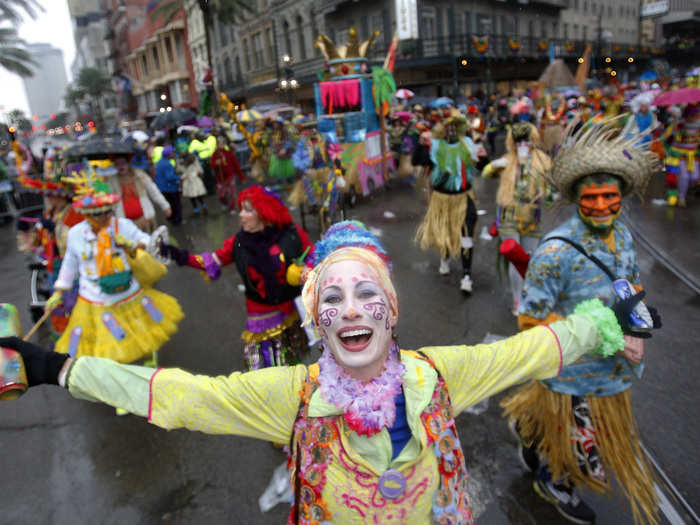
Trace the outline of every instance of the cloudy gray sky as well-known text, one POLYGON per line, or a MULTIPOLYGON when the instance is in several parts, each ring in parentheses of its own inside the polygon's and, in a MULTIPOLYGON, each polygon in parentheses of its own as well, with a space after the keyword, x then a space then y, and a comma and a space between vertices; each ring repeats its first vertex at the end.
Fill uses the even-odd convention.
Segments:
MULTIPOLYGON (((72 31, 72 25, 66 0, 39 0, 45 11, 39 14, 36 20, 31 20, 28 16, 19 29, 20 36, 30 43, 48 43, 62 50, 64 54, 64 62, 69 81, 72 79, 69 68, 75 56, 75 48, 72 31)), ((7 111, 18 108, 29 114, 29 108, 24 92, 22 81, 18 76, 11 74, 0 68, 0 108, 7 111)))

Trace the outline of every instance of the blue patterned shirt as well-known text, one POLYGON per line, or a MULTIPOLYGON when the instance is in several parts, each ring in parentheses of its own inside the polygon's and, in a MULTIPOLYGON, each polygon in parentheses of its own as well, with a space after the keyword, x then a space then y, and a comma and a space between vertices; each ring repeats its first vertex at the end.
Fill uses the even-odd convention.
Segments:
MULTIPOLYGON (((529 264, 518 313, 542 320, 552 312, 564 317, 572 313, 577 304, 587 299, 598 297, 606 306, 611 306, 616 300, 610 279, 600 268, 568 243, 560 240, 546 240, 553 236, 565 237, 578 243, 590 254, 601 260, 617 278, 626 278, 630 283, 639 285, 639 270, 630 232, 620 220, 614 222, 615 253, 611 252, 604 240, 589 229, 576 214, 544 237, 529 264)), ((642 366, 633 366, 623 357, 615 356, 608 358, 586 355, 573 364, 563 368, 561 374, 557 377, 542 382, 554 392, 578 396, 593 395, 600 396, 613 395, 631 387, 631 373, 641 374, 642 366)))

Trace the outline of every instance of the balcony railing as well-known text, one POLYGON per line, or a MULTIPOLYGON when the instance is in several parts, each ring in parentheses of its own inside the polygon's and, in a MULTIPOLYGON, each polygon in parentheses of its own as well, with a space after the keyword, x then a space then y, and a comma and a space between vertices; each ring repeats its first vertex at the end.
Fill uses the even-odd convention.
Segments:
MULTIPOLYGON (((520 37, 501 35, 484 36, 472 34, 460 34, 453 37, 446 36, 409 41, 401 43, 397 56, 398 61, 414 61, 424 59, 450 59, 453 54, 460 58, 473 59, 484 58, 506 60, 521 58, 533 58, 546 59, 550 52, 550 42, 554 49, 554 55, 559 58, 577 58, 583 55, 587 44, 591 44, 593 51, 597 50, 597 42, 570 39, 527 37, 520 37)), ((642 57, 660 53, 660 50, 649 47, 626 44, 603 42, 600 47, 600 53, 615 58, 642 57)), ((373 58, 383 57, 386 53, 386 48, 381 42, 370 52, 373 58)))

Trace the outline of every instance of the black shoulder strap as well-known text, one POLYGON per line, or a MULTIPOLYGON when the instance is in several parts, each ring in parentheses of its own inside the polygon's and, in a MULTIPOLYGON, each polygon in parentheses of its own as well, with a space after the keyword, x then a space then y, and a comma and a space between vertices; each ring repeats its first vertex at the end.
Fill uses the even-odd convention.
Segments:
POLYGON ((543 242, 550 240, 560 240, 565 242, 569 244, 586 257, 594 263, 609 277, 612 282, 618 279, 609 268, 599 259, 595 256, 589 253, 579 244, 572 240, 565 237, 559 236, 552 236, 550 237, 546 237, 543 242))

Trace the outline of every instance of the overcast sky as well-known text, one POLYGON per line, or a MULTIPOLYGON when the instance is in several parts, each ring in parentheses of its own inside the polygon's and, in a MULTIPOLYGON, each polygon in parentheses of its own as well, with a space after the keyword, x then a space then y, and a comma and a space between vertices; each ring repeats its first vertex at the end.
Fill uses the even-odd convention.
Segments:
MULTIPOLYGON (((25 22, 19 27, 19 34, 24 40, 30 43, 48 43, 62 50, 64 54, 64 63, 69 81, 71 81, 70 67, 75 55, 75 48, 72 31, 72 25, 66 0, 38 0, 45 10, 38 15, 36 21, 26 17, 25 22)), ((22 109, 28 116, 29 108, 24 92, 24 88, 21 78, 0 68, 0 108, 7 111, 17 108, 22 109)), ((46 87, 51 90, 51 85, 46 87)))

